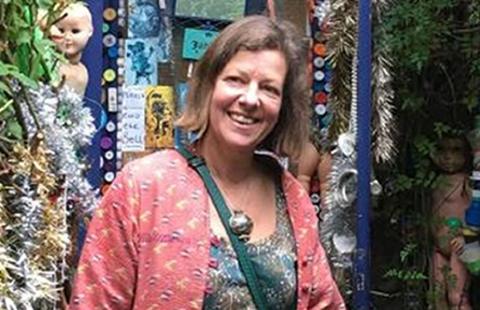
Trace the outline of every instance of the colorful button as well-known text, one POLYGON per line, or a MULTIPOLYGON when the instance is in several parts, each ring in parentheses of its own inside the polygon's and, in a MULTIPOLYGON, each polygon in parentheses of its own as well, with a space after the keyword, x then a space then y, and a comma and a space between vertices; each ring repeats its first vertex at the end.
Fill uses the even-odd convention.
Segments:
POLYGON ((114 172, 110 171, 106 173, 105 172, 104 179, 106 182, 110 183, 114 180, 115 176, 114 172))
POLYGON ((110 47, 107 52, 108 56, 111 58, 117 58, 118 56, 118 48, 114 47, 110 47))
POLYGON ((110 29, 110 25, 106 23, 103 23, 102 26, 102 32, 104 33, 108 33, 110 29))
POLYGON ((331 83, 325 83, 324 88, 325 91, 329 93, 331 92, 332 88, 331 83))
POLYGON ((325 77, 325 73, 323 71, 319 70, 314 73, 314 79, 317 81, 322 81, 325 77))
POLYGON ((111 47, 115 45, 116 43, 116 39, 114 35, 112 34, 106 34, 103 38, 102 43, 103 41, 104 46, 109 47, 111 47))
MULTIPOLYGON (((124 8, 120 8, 119 7, 118 12, 119 17, 124 17, 126 16, 125 11, 125 9, 124 8)), ((122 2, 121 0, 120 3, 122 2)))
POLYGON ((315 54, 323 57, 327 55, 327 50, 325 44, 320 43, 316 43, 313 49, 315 54))
POLYGON ((106 160, 112 160, 114 157, 114 152, 111 150, 110 150, 106 152, 105 153, 104 155, 106 160))
POLYGON ((116 76, 116 74, 114 70, 112 69, 108 69, 103 72, 103 77, 106 82, 113 82, 115 80, 116 76))
POLYGON ((321 104, 319 104, 315 106, 315 112, 316 114, 321 116, 325 114, 327 110, 325 105, 321 104))
POLYGON ((103 170, 107 172, 111 172, 115 171, 115 163, 110 161, 106 161, 104 165, 103 170))
POLYGON ((321 57, 315 57, 313 61, 315 67, 320 68, 324 66, 325 62, 325 60, 321 57))
POLYGON ((106 150, 110 149, 113 145, 113 142, 111 138, 109 137, 103 137, 100 141, 100 147, 105 150, 106 150))
POLYGON ((115 123, 114 122, 110 120, 106 125, 105 127, 106 131, 111 133, 115 131, 116 127, 115 123))
POLYGON ((320 202, 320 195, 316 193, 313 194, 312 193, 310 197, 312 202, 316 204, 320 202))
POLYGON ((325 92, 320 92, 322 91, 315 93, 314 97, 315 103, 320 104, 325 104, 327 102, 328 96, 325 92))
POLYGON ((112 8, 106 8, 103 12, 103 17, 105 20, 110 22, 114 20, 117 16, 117 15, 116 11, 112 8))

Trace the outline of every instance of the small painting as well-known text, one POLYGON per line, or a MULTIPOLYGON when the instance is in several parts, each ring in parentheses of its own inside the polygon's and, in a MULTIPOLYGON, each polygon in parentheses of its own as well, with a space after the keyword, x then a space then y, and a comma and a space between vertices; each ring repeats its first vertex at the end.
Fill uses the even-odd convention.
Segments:
POLYGON ((153 85, 157 84, 157 60, 156 49, 158 45, 158 39, 126 39, 125 78, 126 85, 153 85))
POLYGON ((193 17, 212 20, 227 20, 229 21, 236 20, 244 16, 246 0, 224 0, 220 1, 216 0, 176 0, 175 15, 181 17, 193 17))
POLYGON ((159 4, 157 0, 130 0, 128 6, 128 38, 142 38, 157 37, 162 28, 161 21, 162 23, 160 12, 159 4))
POLYGON ((173 147, 173 123, 175 115, 174 109, 173 88, 169 86, 155 86, 146 88, 146 113, 145 117, 146 123, 146 147, 155 149, 169 147, 173 147))
POLYGON ((217 37, 218 33, 219 32, 206 30, 190 28, 186 28, 184 35, 182 55, 183 58, 193 60, 197 60, 201 58, 209 46, 212 41, 217 37))

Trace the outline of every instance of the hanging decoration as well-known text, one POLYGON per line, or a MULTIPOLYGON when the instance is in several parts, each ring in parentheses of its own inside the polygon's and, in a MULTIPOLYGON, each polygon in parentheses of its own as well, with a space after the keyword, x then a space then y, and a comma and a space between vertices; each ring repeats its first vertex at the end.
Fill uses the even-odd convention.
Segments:
MULTIPOLYGON (((327 43, 328 58, 332 65, 334 73, 331 82, 332 89, 329 98, 329 103, 333 116, 332 122, 329 127, 329 135, 332 140, 336 139, 339 134, 347 130, 349 115, 349 104, 351 100, 352 93, 349 81, 357 38, 358 10, 358 1, 346 0, 333 0, 331 4, 331 13, 328 20, 328 27, 329 31, 327 43)), ((391 71, 391 62, 386 47, 374 45, 372 79, 373 98, 372 103, 372 129, 373 137, 372 142, 374 158, 377 163, 391 161, 396 152, 394 145, 395 124, 393 103, 393 95, 391 71)), ((378 0, 373 2, 375 23, 381 23, 383 13, 387 8, 389 2, 378 0)))
MULTIPOLYGON (((330 139, 334 141, 332 153, 332 167, 329 179, 330 186, 326 201, 326 205, 321 212, 322 222, 320 228, 322 241, 328 253, 336 279, 346 297, 354 291, 352 285, 353 257, 356 244, 356 225, 354 205, 357 195, 358 178, 357 163, 357 66, 358 22, 358 1, 334 0, 331 3, 331 11, 328 17, 327 51, 328 55, 327 59, 332 65, 333 74, 330 80, 331 90, 328 99, 329 109, 333 115, 332 121, 328 126, 330 139)), ((391 160, 395 152, 393 145, 393 114, 391 80, 389 69, 390 64, 386 56, 386 52, 376 47, 373 74, 373 112, 373 150, 376 162, 383 162, 391 160)), ((379 195, 382 189, 380 184, 372 174, 370 187, 372 195, 379 195)), ((377 16, 385 3, 376 2, 377 16)))
MULTIPOLYGON (((389 57, 390 53, 387 46, 381 45, 374 45, 372 61, 372 118, 372 149, 375 162, 379 163, 384 162, 392 162, 397 151, 394 144, 394 140, 396 133, 395 111, 393 103, 394 97, 392 71, 392 59, 389 57)), ((388 8, 388 0, 373 0, 374 14, 374 28, 383 29, 382 27, 375 27, 375 25, 382 25, 382 15, 388 8)))
POLYGON ((73 265, 70 261, 76 254, 76 224, 79 216, 87 215, 97 204, 96 194, 83 176, 88 166, 83 153, 96 130, 89 110, 84 108, 80 95, 62 83, 58 89, 50 86, 58 70, 58 62, 62 60, 52 41, 50 28, 59 21, 60 13, 74 1, 49 2, 43 1, 47 6, 43 12, 38 1, 19 1, 0 2, 0 11, 3 17, 0 29, 1 50, 8 47, 10 53, 0 53, 0 309, 54 309, 61 303, 64 283, 71 279, 73 265), (23 40, 18 40, 20 32, 23 40))
POLYGON ((15 144, 5 160, 3 154, 0 176, 0 224, 2 236, 0 240, 0 265, 4 266, 0 272, 0 305, 7 309, 17 309, 19 305, 40 309, 56 303, 59 298, 60 288, 71 272, 67 263, 68 257, 75 254, 71 233, 77 217, 89 214, 97 203, 96 194, 83 175, 87 166, 80 151, 89 144, 95 132, 95 127, 89 109, 83 107, 81 97, 72 89, 64 87, 57 92, 47 85, 41 85, 36 89, 29 89, 24 96, 20 96, 21 88, 17 86, 19 102, 27 135, 26 147, 19 143, 15 144))
POLYGON ((84 106, 81 98, 73 89, 64 87, 56 92, 50 87, 45 85, 41 85, 38 89, 30 89, 28 98, 21 102, 22 109, 30 143, 36 137, 37 133, 33 115, 35 115, 44 134, 45 146, 56 155, 51 159, 56 175, 64 179, 62 186, 67 192, 59 198, 62 203, 74 203, 82 214, 89 214, 94 208, 97 202, 96 194, 82 173, 88 168, 81 151, 88 146, 96 130, 93 117, 89 109, 84 106), (30 112, 27 104, 27 99, 31 103, 30 112))

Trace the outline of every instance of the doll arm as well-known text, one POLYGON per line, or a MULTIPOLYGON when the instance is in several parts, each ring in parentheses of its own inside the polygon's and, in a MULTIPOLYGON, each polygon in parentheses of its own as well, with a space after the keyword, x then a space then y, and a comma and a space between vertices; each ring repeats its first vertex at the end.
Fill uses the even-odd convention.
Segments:
POLYGON ((307 142, 303 148, 298 162, 297 179, 308 192, 310 189, 310 184, 312 176, 316 173, 317 167, 320 161, 320 155, 314 145, 310 142, 307 142))
POLYGON ((327 152, 320 155, 320 159, 316 170, 318 181, 319 179, 320 191, 321 200, 323 207, 326 203, 325 199, 326 201, 327 194, 329 190, 329 177, 332 166, 332 157, 330 153, 327 152))
POLYGON ((136 225, 134 213, 135 208, 130 202, 133 196, 128 194, 128 188, 125 176, 121 173, 105 195, 100 206, 96 210, 94 217, 88 227, 88 231, 78 267, 69 309, 73 310, 82 309, 106 309, 119 310, 132 308, 133 298, 135 290, 136 279, 137 252, 135 243, 136 225))
POLYGON ((450 241, 450 245, 452 253, 454 253, 458 255, 460 255, 463 253, 463 249, 465 244, 465 240, 463 236, 456 236, 450 241))

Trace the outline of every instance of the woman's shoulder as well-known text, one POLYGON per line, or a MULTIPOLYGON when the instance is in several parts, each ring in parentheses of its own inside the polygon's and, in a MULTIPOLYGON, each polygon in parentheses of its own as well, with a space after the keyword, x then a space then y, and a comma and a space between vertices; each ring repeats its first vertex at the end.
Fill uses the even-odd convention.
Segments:
POLYGON ((153 174, 158 173, 159 170, 172 169, 185 169, 188 165, 185 159, 173 148, 168 149, 163 149, 150 154, 127 163, 122 169, 122 171, 126 171, 126 173, 140 175, 144 177, 153 174))

